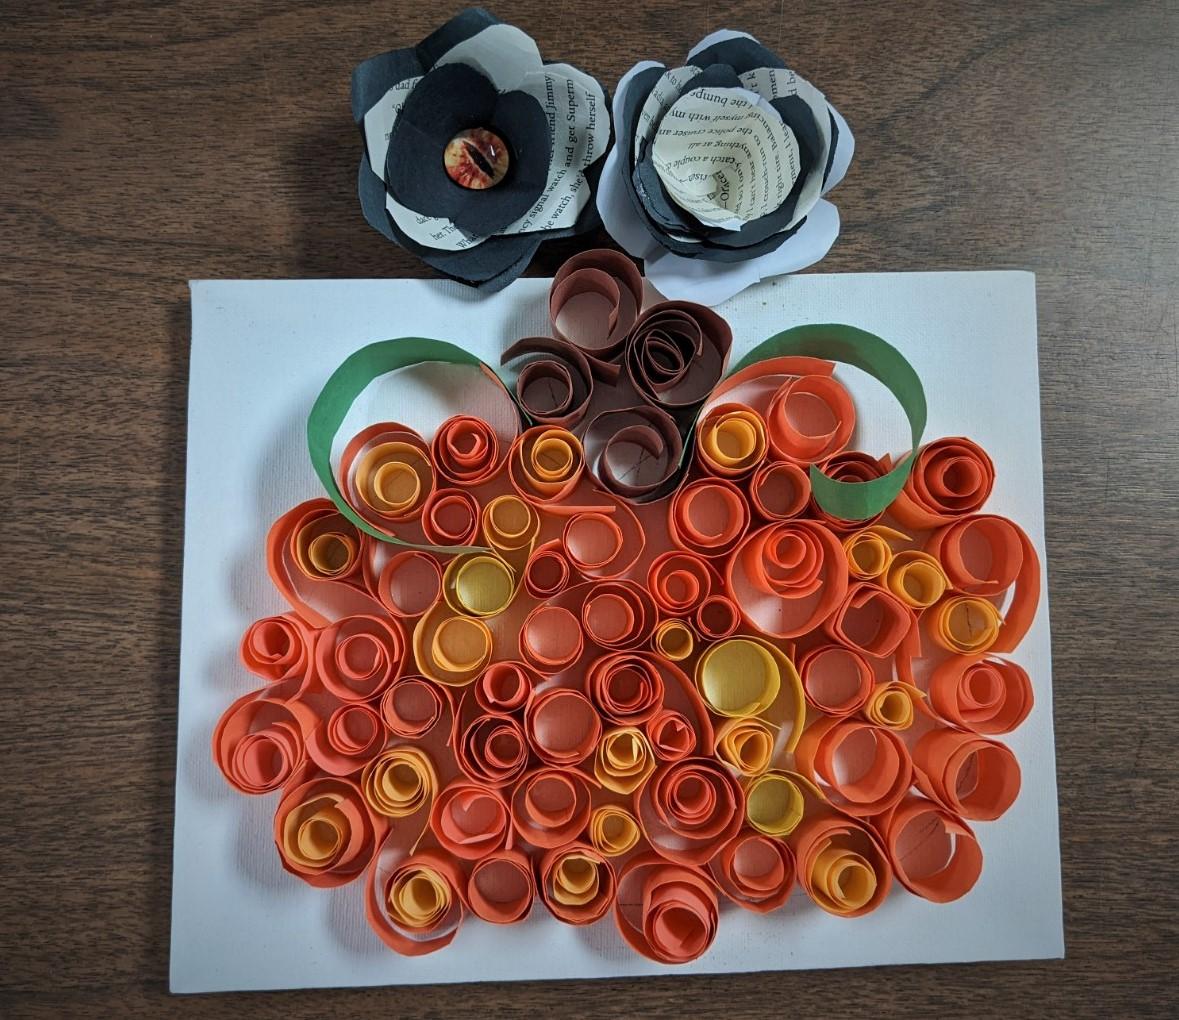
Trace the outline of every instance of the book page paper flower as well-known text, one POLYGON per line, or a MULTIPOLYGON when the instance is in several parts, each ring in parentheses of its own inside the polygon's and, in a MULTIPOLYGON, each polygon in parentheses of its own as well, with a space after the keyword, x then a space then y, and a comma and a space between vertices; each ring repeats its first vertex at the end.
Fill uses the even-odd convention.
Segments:
POLYGON ((794 272, 820 260, 839 236, 839 212, 823 197, 844 177, 855 143, 848 125, 820 91, 787 68, 780 58, 746 34, 724 30, 706 37, 689 53, 686 65, 670 69, 649 60, 635 65, 618 83, 613 110, 618 142, 606 160, 597 202, 606 229, 625 250, 645 261, 645 275, 665 296, 716 305, 763 278, 794 272))

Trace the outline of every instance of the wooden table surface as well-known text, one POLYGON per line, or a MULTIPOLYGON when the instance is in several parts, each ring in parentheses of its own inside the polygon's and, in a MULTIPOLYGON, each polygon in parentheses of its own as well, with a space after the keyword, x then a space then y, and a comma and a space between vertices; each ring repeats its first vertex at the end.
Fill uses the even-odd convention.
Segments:
MULTIPOLYGON (((1156 2, 769 2, 501 3, 498 13, 536 36, 545 55, 584 67, 610 86, 637 59, 678 60, 703 34, 725 25, 753 32, 829 95, 856 130, 857 157, 836 196, 845 228, 823 271, 1029 268, 1037 274, 1067 957, 1066 961, 559 984, 514 984, 169 998, 167 984, 190 278, 416 276, 424 269, 364 225, 354 192, 358 138, 348 113, 348 74, 363 56, 420 39, 446 12, 414 3, 5 2, 0 16, 0 734, 6 809, 0 832, 0 1015, 368 1016, 557 1015, 1022 1015, 1175 1014, 1179 681, 1174 665, 1179 517, 1179 4, 1156 2)), ((532 266, 547 275, 573 247, 565 243, 532 266)))

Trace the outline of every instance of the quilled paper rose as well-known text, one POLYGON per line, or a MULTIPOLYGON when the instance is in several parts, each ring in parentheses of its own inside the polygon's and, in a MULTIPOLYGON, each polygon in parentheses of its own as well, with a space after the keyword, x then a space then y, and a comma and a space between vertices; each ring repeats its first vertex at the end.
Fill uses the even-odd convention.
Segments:
POLYGON ((371 226, 443 274, 478 288, 496 291, 521 275, 542 241, 589 231, 599 223, 592 195, 610 139, 610 118, 603 89, 594 79, 568 64, 544 64, 534 39, 474 7, 459 14, 416 46, 384 53, 359 64, 352 77, 352 112, 365 140, 358 183, 362 212, 371 226))
POLYGON ((781 58, 744 33, 725 30, 710 35, 689 52, 686 65, 670 69, 651 60, 638 63, 618 83, 613 106, 617 143, 606 160, 597 201, 605 228, 626 251, 644 261, 647 278, 666 296, 717 304, 763 278, 797 271, 823 258, 839 234, 839 217, 835 206, 823 198, 846 174, 855 143, 847 124, 819 90, 787 68, 781 58))

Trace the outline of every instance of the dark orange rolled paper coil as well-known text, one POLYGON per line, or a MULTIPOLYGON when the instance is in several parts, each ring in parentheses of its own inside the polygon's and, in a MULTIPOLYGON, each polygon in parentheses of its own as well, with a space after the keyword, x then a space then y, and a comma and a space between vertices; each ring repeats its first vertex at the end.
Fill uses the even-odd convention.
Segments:
POLYGON ((438 795, 431 808, 429 822, 431 832, 445 850, 460 859, 469 861, 482 859, 500 850, 507 843, 511 827, 510 812, 506 799, 498 792, 481 785, 460 780, 451 784, 438 795))
POLYGON ((516 850, 502 850, 482 858, 472 866, 467 886, 467 901, 473 913, 482 920, 497 924, 513 924, 525 919, 530 912, 536 895, 535 881, 531 862, 526 855, 516 850))
POLYGON ((693 755, 698 751, 699 745, 695 729, 682 713, 671 709, 662 709, 654 714, 646 723, 644 728, 656 757, 665 762, 675 762, 693 755))
POLYGON ((277 807, 274 823, 275 842, 284 868, 312 886, 333 887, 347 884, 359 876, 369 864, 384 829, 383 821, 373 819, 356 783, 343 778, 320 777, 287 789, 277 807))
POLYGON ((583 774, 574 769, 540 768, 523 777, 512 792, 511 815, 514 829, 521 839, 534 846, 545 849, 560 847, 576 839, 589 823, 592 808, 589 782, 583 774))
POLYGON ((501 467, 500 441, 493 427, 486 420, 466 415, 456 415, 443 422, 436 432, 430 446, 432 463, 441 476, 458 486, 477 486, 490 480, 501 467))
POLYGON ((526 706, 540 678, 521 662, 501 661, 490 664, 476 681, 474 687, 474 695, 478 704, 487 712, 505 714, 518 712, 526 706))
POLYGON ((587 449, 596 451, 593 459, 595 480, 609 491, 627 499, 645 501, 665 491, 679 467, 683 451, 683 441, 676 420, 663 409, 647 405, 603 411, 595 416, 586 429, 585 438, 587 449))
POLYGON ((394 618, 411 619, 421 616, 439 600, 442 589, 442 570, 438 560, 426 551, 411 550, 395 554, 386 561, 379 573, 376 589, 376 593, 381 604, 394 618))
POLYGON ((832 717, 844 717, 859 711, 867 702, 875 683, 875 677, 871 666, 860 653, 841 645, 826 644, 812 647, 796 661, 806 699, 813 707, 832 717))
POLYGON ((739 487, 729 480, 717 478, 702 478, 682 486, 672 495, 668 510, 668 525, 671 538, 679 548, 711 558, 727 555, 742 539, 749 527, 750 511, 747 499, 739 487))
POLYGON ((829 374, 804 374, 787 379, 772 397, 765 416, 769 441, 773 454, 777 459, 802 466, 823 462, 840 453, 847 445, 854 431, 856 419, 854 405, 846 388, 829 374))
POLYGON ((609 580, 593 583, 581 608, 581 623, 585 636, 606 650, 623 650, 636 648, 647 643, 658 620, 658 613, 652 597, 646 588, 632 581, 622 580, 609 580))
POLYGON ((454 752, 456 760, 463 773, 473 781, 495 787, 506 786, 518 779, 528 765, 529 746, 520 724, 510 716, 488 714, 478 716, 456 731, 454 742, 454 752))
POLYGON ((1012 661, 989 657, 953 656, 935 668, 929 679, 929 702, 934 711, 945 720, 967 730, 986 735, 996 735, 1011 732, 1023 722, 1033 707, 1034 699, 1030 678, 1022 667, 1012 661))
POLYGON ((380 715, 369 704, 343 704, 329 714, 307 737, 307 752, 312 761, 330 775, 343 776, 357 772, 377 756, 384 747, 387 733, 380 715))
POLYGON ((542 604, 533 609, 522 625, 519 637, 519 650, 522 659, 533 668, 544 675, 553 675, 570 667, 580 658, 584 649, 584 637, 578 617, 562 606, 542 604))
POLYGON ((711 595, 700 604, 695 613, 693 619, 697 631, 706 638, 713 641, 721 640, 734 634, 739 629, 741 622, 741 613, 737 603, 732 599, 724 595, 711 595))
POLYGON ((852 719, 820 718, 806 728, 795 750, 795 761, 798 771, 813 782, 820 783, 825 796, 838 808, 860 818, 881 814, 897 804, 909 788, 913 779, 913 765, 907 745, 895 731, 852 719), (844 779, 841 764, 844 755, 865 763, 855 779, 844 779))
POLYGON ((417 518, 436 481, 429 447, 416 431, 394 422, 372 424, 356 435, 344 449, 340 463, 341 488, 355 512, 378 529, 394 535, 394 525, 417 518))
POLYGON ((712 309, 691 302, 667 301, 652 306, 640 315, 627 338, 623 359, 625 369, 634 388, 644 400, 678 417, 690 414, 711 392, 723 375, 733 336, 728 323, 712 309))
POLYGON ((522 497, 535 505, 556 509, 577 488, 585 468, 584 453, 580 440, 565 428, 552 425, 542 425, 528 429, 516 439, 509 454, 509 474, 515 491, 522 497))
POLYGON ((690 614, 721 585, 720 579, 704 558, 698 554, 672 550, 659 555, 650 565, 647 576, 647 587, 659 608, 668 614, 679 615, 690 614))
POLYGON ((845 597, 832 615, 826 620, 824 627, 829 637, 855 651, 877 658, 883 658, 893 654, 910 635, 916 625, 916 618, 912 610, 888 591, 871 582, 856 582, 849 587, 845 597))
POLYGON ((970 439, 957 437, 940 439, 926 445, 918 451, 903 489, 890 507, 890 513, 903 524, 913 529, 928 529, 938 527, 980 510, 991 494, 995 474, 993 462, 983 449, 970 439))
POLYGON ((304 738, 298 721, 287 706, 281 689, 266 688, 260 692, 251 692, 238 699, 223 713, 212 735, 213 758, 228 782, 236 789, 245 794, 264 794, 279 789, 293 776, 304 760, 304 738))
POLYGON ((392 682, 382 696, 380 703, 381 716, 388 729, 397 736, 411 739, 423 737, 444 719, 448 711, 452 711, 449 691, 421 676, 403 676, 392 682))
POLYGON ((247 669, 271 683, 276 683, 294 678, 308 680, 312 669, 312 653, 316 632, 293 614, 258 619, 247 628, 240 645, 240 658, 247 669))
POLYGON ((359 530, 349 521, 326 499, 316 499, 303 504, 291 512, 305 511, 295 521, 290 533, 291 551, 296 566, 308 578, 324 580, 344 580, 356 574, 360 567, 361 536, 359 530))
POLYGON ((795 463, 782 461, 771 461, 758 466, 748 481, 750 502, 754 510, 766 521, 778 521, 791 519, 798 516, 806 509, 811 497, 811 486, 809 476, 804 468, 795 463))
POLYGON ((549 316, 556 335, 576 346, 600 366, 608 366, 621 356, 624 343, 636 320, 643 303, 644 287, 642 276, 635 265, 622 253, 609 249, 592 249, 574 255, 561 266, 551 284, 549 296, 549 316))
POLYGON ((446 854, 432 848, 418 851, 391 867, 383 867, 381 858, 369 874, 366 892, 366 915, 371 927, 389 948, 404 956, 421 956, 444 948, 452 942, 464 918, 465 908, 462 896, 467 883, 462 871, 446 854))
POLYGON ((637 536, 639 547, 628 549, 627 536, 614 514, 587 512, 571 517, 564 529, 561 540, 565 553, 575 570, 587 577, 603 578, 616 577, 626 572, 641 553, 642 533, 637 536))
POLYGON ((527 562, 523 576, 523 585, 529 595, 540 600, 548 599, 561 593, 575 581, 577 576, 561 541, 553 540, 542 545, 532 552, 527 562))
POLYGON ((847 816, 836 814, 817 814, 804 818, 790 836, 788 842, 794 854, 800 883, 807 895, 822 909, 837 916, 854 917, 869 913, 881 904, 888 894, 892 880, 892 870, 886 851, 875 831, 847 816))
POLYGON ((619 877, 615 913, 617 927, 624 940, 641 955, 663 964, 683 964, 698 958, 709 949, 717 933, 719 921, 719 906, 714 882, 702 869, 669 862, 654 852, 636 855, 626 864, 619 877))
MULTIPOLYGON (((845 451, 826 460, 822 466, 823 473, 833 480, 852 483, 871 481, 884 475, 887 469, 879 460, 866 453, 858 451, 845 451)), ((883 512, 865 519, 849 521, 829 513, 820 506, 812 495, 809 505, 810 515, 838 533, 846 533, 869 527, 878 522, 883 512)))
POLYGON ((676 863, 693 865, 706 863, 740 829, 744 816, 744 794, 735 777, 714 758, 690 758, 660 766, 636 794, 636 814, 647 839, 658 853, 676 863))
POLYGON ((527 358, 518 371, 515 388, 518 404, 532 422, 574 429, 581 423, 590 405, 594 390, 593 367, 584 353, 571 343, 558 338, 523 338, 508 348, 501 359, 503 365, 520 358, 527 358))
POLYGON ((544 904, 556 918, 568 924, 583 925, 597 921, 608 912, 615 899, 616 881, 613 868, 607 859, 589 844, 576 842, 547 851, 540 860, 538 868, 540 893, 544 904))
POLYGON ((359 702, 378 697, 401 673, 407 651, 407 640, 401 628, 394 620, 371 616, 352 616, 340 620, 321 631, 315 647, 316 673, 326 689, 342 701, 359 702))
POLYGON ((638 726, 652 719, 663 707, 664 687, 662 676, 651 658, 643 653, 618 652, 605 655, 594 660, 586 671, 585 690, 593 706, 607 719, 621 726, 638 726))
POLYGON ((884 842, 896 877, 910 891, 932 902, 943 903, 959 899, 973 888, 982 871, 983 853, 972 830, 956 815, 931 801, 915 796, 908 796, 895 809, 875 822, 884 842))
POLYGON ((570 688, 559 687, 548 690, 532 698, 525 715, 525 729, 529 745, 540 759, 551 765, 569 767, 579 764, 594 752, 602 732, 601 721, 592 703, 581 693, 570 688))
POLYGON ((788 845, 782 841, 750 830, 743 830, 730 840, 707 865, 719 888, 731 901, 744 908, 757 913, 766 913, 783 905, 789 897, 795 882, 795 864, 793 855, 788 845))
POLYGON ((912 753, 917 787, 929 797, 965 819, 977 821, 994 820, 1004 814, 1017 798, 1021 783, 1020 767, 1013 753, 1004 745, 977 735, 948 728, 938 728, 925 733, 915 745, 912 753))
POLYGON ((476 542, 480 528, 481 507, 475 497, 468 490, 453 488, 440 488, 434 490, 423 505, 421 523, 423 533, 428 543, 441 546, 470 545, 476 542))

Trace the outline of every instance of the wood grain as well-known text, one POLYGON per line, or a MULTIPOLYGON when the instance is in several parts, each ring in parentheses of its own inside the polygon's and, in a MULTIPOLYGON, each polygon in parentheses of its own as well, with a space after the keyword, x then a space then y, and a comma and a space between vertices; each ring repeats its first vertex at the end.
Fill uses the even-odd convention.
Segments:
MULTIPOLYGON (((446 13, 418 3, 120 2, 6 3, 0 33, 0 431, 0 712, 6 816, 0 830, 0 1015, 251 1016, 676 1015, 1175 1015, 1176 996, 1179 695, 1173 655, 1179 558, 1179 9, 1174 2, 706 2, 702 0, 500 4, 498 13, 533 33, 547 56, 570 60, 611 84, 638 58, 676 59, 709 30, 727 25, 753 31, 829 94, 857 131, 857 157, 837 196, 845 230, 823 271, 1029 268, 1037 272, 1067 955, 1063 962, 620 981, 168 998, 167 983, 172 809, 184 477, 189 277, 424 276, 422 268, 363 224, 353 188, 358 140, 348 114, 348 73, 364 55, 419 39, 446 13)), ((574 244, 545 253, 532 271, 548 275, 574 244)))

